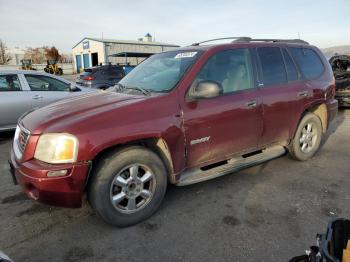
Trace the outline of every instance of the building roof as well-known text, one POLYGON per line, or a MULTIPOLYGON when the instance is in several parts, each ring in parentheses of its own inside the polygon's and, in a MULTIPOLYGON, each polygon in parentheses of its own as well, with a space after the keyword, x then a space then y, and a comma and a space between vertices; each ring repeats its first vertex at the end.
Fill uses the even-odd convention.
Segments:
POLYGON ((175 47, 179 47, 179 45, 170 44, 166 43, 158 42, 149 42, 134 40, 123 40, 109 39, 95 38, 85 37, 75 45, 72 48, 72 49, 76 47, 78 45, 85 40, 89 40, 106 43, 126 44, 141 45, 145 45, 162 46, 175 47))

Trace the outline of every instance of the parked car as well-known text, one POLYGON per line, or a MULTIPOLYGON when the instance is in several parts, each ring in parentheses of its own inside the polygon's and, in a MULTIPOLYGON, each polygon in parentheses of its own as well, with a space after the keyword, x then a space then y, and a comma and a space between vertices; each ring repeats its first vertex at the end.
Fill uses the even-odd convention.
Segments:
POLYGON ((98 66, 90 68, 86 68, 76 81, 76 83, 82 86, 92 88, 103 89, 103 90, 115 85, 125 76, 125 72, 121 66, 113 65, 104 65, 102 66, 98 66))
POLYGON ((19 121, 14 140, 10 163, 13 175, 28 196, 44 203, 68 207, 79 207, 82 203, 82 197, 86 193, 90 204, 105 221, 116 226, 128 226, 139 222, 150 216, 159 208, 169 183, 181 186, 195 183, 210 179, 282 156, 288 151, 294 159, 303 161, 313 157, 320 145, 321 137, 337 114, 338 104, 334 97, 335 88, 331 66, 319 49, 300 40, 262 40, 243 38, 228 44, 207 45, 197 44, 154 55, 136 67, 113 88, 92 97, 82 97, 47 106, 22 117, 19 121))
POLYGON ((71 96, 81 95, 82 92, 91 92, 91 90, 71 83, 65 79, 41 72, 24 70, 16 70, 14 71, 0 71, 0 110, 1 114, 0 119, 0 131, 13 130, 15 129, 19 117, 25 112, 48 104, 61 99, 71 96))
POLYGON ((336 86, 336 92, 335 96, 338 101, 340 106, 346 107, 350 107, 350 56, 346 55, 338 55, 331 57, 329 61, 332 67, 334 74, 336 86))

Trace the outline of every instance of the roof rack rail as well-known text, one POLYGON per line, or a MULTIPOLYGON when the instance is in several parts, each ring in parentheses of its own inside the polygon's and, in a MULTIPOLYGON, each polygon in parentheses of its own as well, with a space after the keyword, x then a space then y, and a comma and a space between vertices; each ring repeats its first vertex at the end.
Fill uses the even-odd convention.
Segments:
POLYGON ((306 44, 310 44, 309 43, 303 40, 299 39, 255 39, 248 37, 243 37, 235 40, 232 42, 274 42, 291 43, 306 44))
POLYGON ((214 41, 223 40, 233 39, 232 43, 240 43, 259 42, 277 42, 288 43, 305 44, 309 44, 309 43, 303 40, 299 39, 254 39, 250 37, 223 37, 225 38, 220 38, 212 39, 196 43, 194 43, 190 46, 198 46, 201 44, 214 41))
POLYGON ((223 38, 218 38, 207 40, 200 42, 194 43, 190 46, 197 46, 204 43, 215 41, 221 40, 236 39, 236 40, 241 39, 249 39, 247 38, 252 39, 248 37, 225 37, 223 38))

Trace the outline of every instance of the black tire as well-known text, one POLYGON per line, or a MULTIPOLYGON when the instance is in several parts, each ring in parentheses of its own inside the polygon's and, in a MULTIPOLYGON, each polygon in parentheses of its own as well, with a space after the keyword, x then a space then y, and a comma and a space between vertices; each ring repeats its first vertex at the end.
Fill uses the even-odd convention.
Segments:
MULTIPOLYGON (((151 216, 159 207, 164 197, 167 186, 167 174, 166 169, 162 161, 157 154, 141 146, 132 146, 117 150, 108 154, 101 159, 94 170, 89 184, 87 193, 89 202, 96 212, 108 223, 115 226, 124 227, 136 224, 151 216), (135 209, 130 211, 126 209, 124 211, 117 205, 112 204, 113 190, 115 178, 120 176, 126 172, 130 171, 130 177, 127 179, 131 179, 131 172, 128 168, 133 165, 141 165, 148 168, 152 174, 152 184, 153 192, 150 198, 141 205, 139 210, 135 209), (131 211, 134 213, 125 213, 131 211)), ((124 201, 129 202, 129 198, 124 198, 120 203, 124 201)), ((117 195, 126 188, 121 188, 117 195)))
POLYGON ((322 136, 322 124, 318 116, 312 113, 307 113, 301 120, 299 124, 294 137, 289 146, 289 152, 293 159, 301 161, 307 160, 313 156, 317 151, 320 145, 322 136), (308 125, 312 124, 311 125, 311 131, 308 130, 308 125), (304 148, 304 144, 307 146, 304 148), (310 142, 310 147, 309 145, 310 142))
POLYGON ((55 73, 53 69, 52 68, 48 68, 48 73, 53 74, 55 73))
POLYGON ((58 75, 63 75, 63 71, 62 68, 58 68, 58 75))

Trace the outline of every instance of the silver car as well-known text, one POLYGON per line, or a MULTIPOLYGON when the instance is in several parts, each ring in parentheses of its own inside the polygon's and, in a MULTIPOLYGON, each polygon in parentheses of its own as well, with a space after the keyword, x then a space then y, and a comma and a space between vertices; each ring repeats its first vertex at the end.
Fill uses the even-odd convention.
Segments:
POLYGON ((15 70, 13 71, 0 71, 0 132, 2 131, 11 130, 16 128, 17 121, 20 116, 27 111, 43 106, 58 100, 72 96, 81 95, 82 92, 97 92, 89 88, 85 88, 72 83, 62 78, 42 72, 21 70, 15 70))

